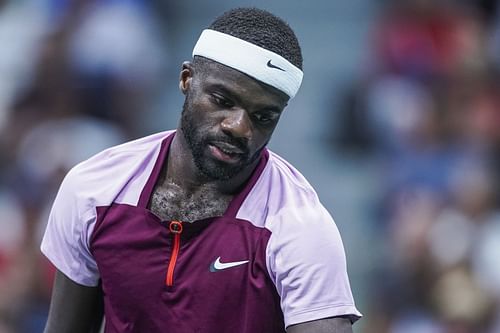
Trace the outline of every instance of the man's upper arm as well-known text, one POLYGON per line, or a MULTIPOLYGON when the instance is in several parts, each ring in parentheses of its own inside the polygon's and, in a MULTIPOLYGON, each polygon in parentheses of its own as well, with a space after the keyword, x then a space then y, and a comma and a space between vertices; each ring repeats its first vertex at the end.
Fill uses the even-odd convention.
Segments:
POLYGON ((54 284, 48 320, 44 333, 63 333, 67 332, 76 333, 83 333, 98 332, 102 322, 103 314, 102 295, 100 287, 89 287, 78 284, 74 282, 58 270, 54 284))
POLYGON ((350 320, 346 317, 331 317, 333 318, 328 318, 292 325, 287 328, 287 333, 352 333, 352 325, 350 320))
MULTIPOLYGON (((361 313, 356 309, 349 282, 345 254, 340 234, 332 218, 320 203, 316 201, 307 206, 291 207, 274 216, 274 230, 268 243, 267 254, 269 271, 275 282, 276 287, 281 299, 281 305, 287 327, 329 318, 345 317, 349 316, 353 321, 361 317, 361 313)), ((338 320, 333 320, 332 324, 336 324, 338 320)), ((325 323, 330 323, 331 318, 325 323)))
POLYGON ((96 220, 96 213, 95 202, 90 198, 86 185, 87 175, 82 175, 81 166, 75 166, 65 177, 60 187, 50 212, 46 229, 41 244, 41 251, 57 269, 63 273, 73 281, 86 286, 97 286, 100 277, 96 262, 91 253, 90 246, 90 239, 96 220))

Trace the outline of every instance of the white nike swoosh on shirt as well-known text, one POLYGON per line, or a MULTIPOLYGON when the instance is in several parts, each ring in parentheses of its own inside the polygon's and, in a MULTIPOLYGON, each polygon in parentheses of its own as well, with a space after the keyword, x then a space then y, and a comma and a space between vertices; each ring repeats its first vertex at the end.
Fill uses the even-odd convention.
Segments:
POLYGON ((220 260, 220 257, 218 257, 210 266, 210 271, 213 272, 214 272, 230 268, 245 264, 249 262, 249 260, 239 261, 222 263, 220 260))

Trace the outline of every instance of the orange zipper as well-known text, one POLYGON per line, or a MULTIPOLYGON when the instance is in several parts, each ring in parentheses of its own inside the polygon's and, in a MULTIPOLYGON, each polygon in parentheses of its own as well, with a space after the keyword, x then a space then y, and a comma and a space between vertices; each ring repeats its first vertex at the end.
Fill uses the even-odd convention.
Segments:
POLYGON ((173 235, 173 247, 170 261, 168 267, 166 279, 166 286, 173 286, 173 276, 176 263, 180 248, 180 237, 183 229, 182 222, 178 221, 171 221, 169 227, 170 231, 173 235))

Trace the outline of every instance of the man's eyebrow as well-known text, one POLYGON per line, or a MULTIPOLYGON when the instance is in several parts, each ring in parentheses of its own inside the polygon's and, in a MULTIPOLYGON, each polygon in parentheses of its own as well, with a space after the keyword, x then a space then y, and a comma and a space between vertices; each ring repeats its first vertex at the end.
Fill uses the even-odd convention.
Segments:
MULTIPOLYGON (((212 92, 215 91, 219 91, 226 96, 236 102, 240 103, 243 101, 242 100, 239 95, 231 90, 231 89, 224 85, 219 83, 208 84, 207 90, 212 92)), ((282 109, 282 108, 276 105, 260 105, 256 108, 263 110, 271 112, 275 112, 281 114, 283 110, 282 109)))
POLYGON ((213 84, 209 84, 208 86, 208 90, 213 92, 214 91, 219 91, 228 97, 235 100, 239 102, 240 100, 236 93, 235 93, 230 89, 224 85, 219 83, 215 83, 213 84))

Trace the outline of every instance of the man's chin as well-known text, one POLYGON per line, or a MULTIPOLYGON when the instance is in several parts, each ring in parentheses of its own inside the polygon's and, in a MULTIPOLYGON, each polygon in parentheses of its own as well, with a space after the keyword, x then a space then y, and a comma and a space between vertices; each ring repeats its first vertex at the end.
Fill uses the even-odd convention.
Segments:
POLYGON ((201 174, 210 179, 213 180, 223 181, 232 179, 243 171, 257 160, 260 155, 261 151, 258 152, 250 158, 247 154, 227 154, 213 145, 208 144, 202 149, 195 150, 193 156, 196 165, 201 174))
POLYGON ((242 171, 242 169, 240 166, 236 167, 232 167, 230 168, 226 166, 222 167, 222 166, 211 165, 209 166, 205 165, 198 168, 203 175, 212 180, 222 181, 226 181, 232 179, 242 171))
POLYGON ((195 158, 195 163, 200 173, 209 179, 212 180, 222 181, 229 180, 239 174, 244 168, 242 161, 230 163, 224 162, 214 158, 209 154, 208 156, 206 155, 201 158, 195 158))

